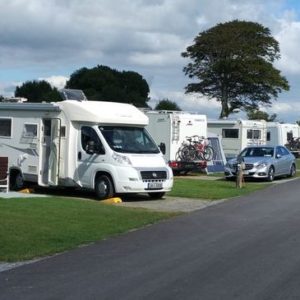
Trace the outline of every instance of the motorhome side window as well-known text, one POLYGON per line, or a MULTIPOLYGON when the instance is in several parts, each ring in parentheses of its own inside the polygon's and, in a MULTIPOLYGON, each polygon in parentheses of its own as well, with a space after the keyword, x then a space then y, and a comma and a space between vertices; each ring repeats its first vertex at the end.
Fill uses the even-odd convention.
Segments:
POLYGON ((38 137, 37 136, 37 124, 24 124, 23 133, 23 137, 34 138, 38 137))
POLYGON ((294 132, 290 131, 288 132, 287 133, 287 141, 289 141, 293 140, 293 133, 294 132))
POLYGON ((11 130, 12 124, 12 120, 10 119, 1 118, 0 121, 0 136, 5 137, 11 137, 11 130))
POLYGON ((235 138, 237 139, 239 135, 239 129, 222 129, 222 137, 225 138, 235 138))
POLYGON ((95 153, 100 154, 104 154, 105 152, 102 144, 95 130, 91 127, 87 126, 83 126, 81 129, 81 140, 82 148, 89 154, 93 154, 95 153))
POLYGON ((247 139, 260 139, 261 137, 261 131, 259 130, 248 129, 247 132, 247 139))

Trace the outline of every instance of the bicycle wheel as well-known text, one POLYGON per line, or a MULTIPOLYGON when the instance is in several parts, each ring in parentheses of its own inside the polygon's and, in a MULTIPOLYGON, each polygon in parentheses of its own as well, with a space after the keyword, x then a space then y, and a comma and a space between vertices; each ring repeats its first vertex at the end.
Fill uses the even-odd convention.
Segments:
POLYGON ((192 146, 188 145, 190 146, 187 146, 183 147, 180 153, 181 155, 181 160, 184 161, 194 161, 196 158, 196 149, 192 146))
POLYGON ((209 161, 213 159, 214 151, 212 147, 210 146, 206 146, 204 147, 203 156, 204 160, 209 161))

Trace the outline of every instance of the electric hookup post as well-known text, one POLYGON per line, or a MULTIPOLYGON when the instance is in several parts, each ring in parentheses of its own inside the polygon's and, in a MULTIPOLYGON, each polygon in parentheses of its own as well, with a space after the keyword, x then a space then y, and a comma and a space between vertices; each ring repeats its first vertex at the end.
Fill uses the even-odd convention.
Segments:
POLYGON ((243 186, 244 180, 243 173, 244 168, 245 170, 245 165, 244 161, 242 157, 238 157, 237 161, 236 172, 236 188, 242 188, 243 186))

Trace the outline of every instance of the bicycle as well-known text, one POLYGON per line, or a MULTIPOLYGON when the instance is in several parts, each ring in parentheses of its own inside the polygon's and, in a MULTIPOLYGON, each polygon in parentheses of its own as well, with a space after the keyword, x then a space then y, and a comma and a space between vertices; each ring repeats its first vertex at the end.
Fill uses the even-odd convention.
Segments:
POLYGON ((196 151, 196 156, 199 160, 203 160, 208 161, 212 160, 214 155, 214 151, 212 147, 212 146, 209 145, 209 141, 205 137, 201 137, 197 135, 195 135, 190 138, 192 138, 193 146, 195 147, 196 151))

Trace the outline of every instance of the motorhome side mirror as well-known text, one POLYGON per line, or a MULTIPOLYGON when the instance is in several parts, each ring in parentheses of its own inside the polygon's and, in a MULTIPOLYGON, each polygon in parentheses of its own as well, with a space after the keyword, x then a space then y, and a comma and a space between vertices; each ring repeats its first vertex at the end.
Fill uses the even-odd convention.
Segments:
POLYGON ((164 154, 166 153, 166 147, 165 143, 161 142, 159 146, 161 152, 164 154))

